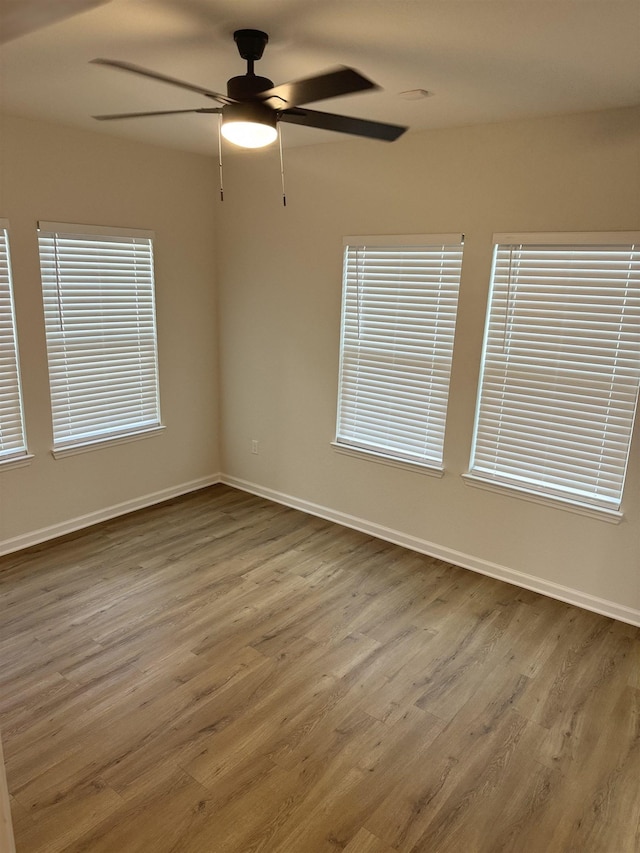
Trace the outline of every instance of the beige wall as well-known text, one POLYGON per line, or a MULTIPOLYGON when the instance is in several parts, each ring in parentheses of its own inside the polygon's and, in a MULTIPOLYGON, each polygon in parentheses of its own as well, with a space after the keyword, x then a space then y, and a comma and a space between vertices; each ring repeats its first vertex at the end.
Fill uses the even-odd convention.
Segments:
POLYGON ((210 480, 218 471, 217 354, 214 245, 216 198, 216 171, 208 158, 118 140, 107 136, 5 116, 0 118, 0 216, 9 219, 14 286, 29 451, 35 455, 30 466, 0 471, 0 552, 109 514, 210 480), (51 421, 35 224, 39 219, 151 229, 155 232, 155 264, 162 420, 167 430, 157 436, 56 460, 51 456, 51 421))
POLYGON ((336 517, 345 514, 399 541, 415 539, 416 546, 625 618, 640 619, 640 434, 636 428, 624 502, 624 521, 618 525, 468 486, 461 477, 468 464, 494 232, 640 229, 640 110, 633 109, 411 134, 391 145, 354 140, 285 151, 288 207, 282 208, 276 151, 237 156, 226 166, 224 216, 220 221, 219 266, 222 363, 223 469, 233 482, 336 517), (330 447, 335 425, 343 235, 460 232, 466 237, 445 451, 446 475, 441 479, 341 455, 330 447), (260 455, 249 452, 252 439, 259 440, 260 455))
POLYGON ((230 481, 363 527, 454 560, 629 619, 640 619, 640 436, 636 430, 624 502, 625 521, 617 525, 470 487, 460 477, 468 463, 491 254, 491 234, 496 231, 640 229, 640 111, 625 110, 516 123, 410 134, 393 145, 354 140, 285 151, 288 207, 282 209, 277 151, 251 152, 226 159, 224 205, 217 202, 214 160, 21 119, 0 117, 0 216, 10 219, 20 349, 31 466, 0 471, 0 551, 211 480, 221 469, 230 481), (340 455, 329 446, 334 434, 338 361, 342 239, 345 234, 445 232, 464 231, 466 240, 445 454, 446 475, 441 479, 340 455), (50 455, 51 427, 35 227, 38 219, 139 227, 155 231, 161 401, 166 431, 157 437, 57 460, 50 455), (218 401, 221 406, 223 459, 218 459, 218 401), (218 336, 220 341, 221 387, 216 386, 218 336), (216 334, 216 274, 219 285, 220 319, 216 334), (252 438, 260 442, 260 455, 250 454, 252 438))

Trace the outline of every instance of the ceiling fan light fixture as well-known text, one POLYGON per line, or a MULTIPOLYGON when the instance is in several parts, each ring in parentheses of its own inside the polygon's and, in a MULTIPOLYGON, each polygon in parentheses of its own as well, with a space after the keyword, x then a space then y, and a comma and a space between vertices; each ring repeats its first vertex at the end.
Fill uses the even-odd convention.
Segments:
POLYGON ((240 103, 226 105, 223 109, 221 133, 225 139, 238 146, 251 149, 264 147, 274 142, 277 138, 277 114, 272 110, 259 103, 240 103))
POLYGON ((234 144, 241 147, 254 149, 264 147, 275 141, 277 137, 277 132, 275 127, 255 122, 244 122, 235 120, 224 122, 223 123, 221 132, 225 139, 234 144))

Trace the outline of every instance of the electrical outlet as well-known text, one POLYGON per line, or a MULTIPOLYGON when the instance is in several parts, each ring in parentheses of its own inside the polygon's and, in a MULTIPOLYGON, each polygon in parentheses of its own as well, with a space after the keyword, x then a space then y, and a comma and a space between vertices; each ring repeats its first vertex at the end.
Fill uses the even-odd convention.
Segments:
POLYGON ((251 453, 256 455, 259 454, 259 442, 256 440, 252 440, 251 443, 251 453))

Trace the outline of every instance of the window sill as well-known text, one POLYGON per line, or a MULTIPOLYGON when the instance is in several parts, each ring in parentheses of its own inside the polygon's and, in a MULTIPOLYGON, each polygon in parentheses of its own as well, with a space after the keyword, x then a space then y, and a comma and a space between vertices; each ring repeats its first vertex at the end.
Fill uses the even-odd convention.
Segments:
POLYGON ((558 509, 593 518, 610 523, 619 524, 625 517, 621 511, 611 510, 573 502, 557 497, 539 495, 517 487, 483 479, 474 474, 466 473, 461 475, 466 484, 473 487, 558 509))
POLYGON ((4 460, 0 460, 0 470, 5 470, 28 466, 34 458, 34 454, 27 453, 17 457, 12 457, 4 460))
POLYGON ((53 448, 51 452, 55 459, 65 458, 71 456, 116 445, 128 443, 144 439, 158 434, 162 432, 167 428, 163 425, 108 438, 104 438, 56 448, 53 448))
POLYGON ((440 478, 444 476, 444 469, 430 466, 416 462, 411 462, 372 451, 366 450, 332 441, 331 445, 335 451, 341 454, 382 464, 391 467, 398 468, 429 476, 440 478))

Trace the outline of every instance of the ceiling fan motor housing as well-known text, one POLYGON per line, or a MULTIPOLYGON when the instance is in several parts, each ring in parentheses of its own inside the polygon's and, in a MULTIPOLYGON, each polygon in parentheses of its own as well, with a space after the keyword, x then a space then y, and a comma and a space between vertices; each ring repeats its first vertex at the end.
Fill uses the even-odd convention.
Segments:
POLYGON ((241 101, 256 99, 260 93, 273 88, 273 82, 267 78, 251 74, 247 74, 231 78, 227 83, 227 91, 228 97, 241 101))
POLYGON ((270 126, 276 128, 278 116, 276 112, 258 101, 230 104, 225 105, 222 110, 223 120, 225 123, 236 122, 247 122, 270 126))

